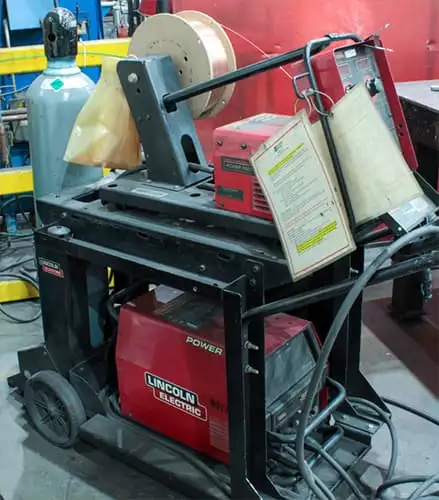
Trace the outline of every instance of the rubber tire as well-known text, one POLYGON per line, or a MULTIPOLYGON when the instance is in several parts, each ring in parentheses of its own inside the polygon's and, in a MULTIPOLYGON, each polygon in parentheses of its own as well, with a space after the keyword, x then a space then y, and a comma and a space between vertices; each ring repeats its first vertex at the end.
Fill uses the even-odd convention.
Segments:
POLYGON ((54 371, 45 370, 35 374, 27 380, 24 390, 24 400, 26 408, 32 423, 38 432, 50 442, 55 445, 61 448, 71 448, 78 440, 80 427, 87 419, 84 407, 78 394, 71 384, 61 375, 54 371), (61 402, 65 411, 65 415, 68 420, 69 426, 69 436, 56 436, 55 433, 50 431, 45 424, 41 422, 37 407, 34 400, 35 390, 35 385, 46 386, 61 402))

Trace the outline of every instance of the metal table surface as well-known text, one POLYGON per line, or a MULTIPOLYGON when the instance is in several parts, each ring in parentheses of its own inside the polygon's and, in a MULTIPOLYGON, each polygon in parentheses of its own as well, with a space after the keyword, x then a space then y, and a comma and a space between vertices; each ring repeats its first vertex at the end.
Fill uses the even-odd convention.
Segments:
POLYGON ((430 90, 433 84, 439 86, 439 80, 424 80, 426 81, 404 82, 396 85, 398 94, 400 98, 422 107, 426 108, 434 112, 439 113, 439 92, 430 90))

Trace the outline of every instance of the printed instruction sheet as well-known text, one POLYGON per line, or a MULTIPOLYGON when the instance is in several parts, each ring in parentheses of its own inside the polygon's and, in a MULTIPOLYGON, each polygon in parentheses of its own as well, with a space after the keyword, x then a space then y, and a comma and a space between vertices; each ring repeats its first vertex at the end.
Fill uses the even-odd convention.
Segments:
POLYGON ((293 280, 298 280, 322 268, 355 250, 355 244, 351 234, 345 209, 334 181, 334 175, 324 161, 314 139, 312 127, 305 112, 299 112, 285 128, 266 142, 251 158, 251 162, 272 211, 279 233, 293 280))

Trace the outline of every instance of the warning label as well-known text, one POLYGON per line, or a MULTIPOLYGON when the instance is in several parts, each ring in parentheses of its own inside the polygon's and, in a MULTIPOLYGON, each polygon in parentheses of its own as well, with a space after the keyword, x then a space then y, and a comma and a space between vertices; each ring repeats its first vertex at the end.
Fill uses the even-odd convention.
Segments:
POLYGON ((60 265, 57 263, 43 258, 39 258, 39 264, 43 272, 47 273, 59 278, 64 278, 64 272, 60 265))
POLYGON ((200 404, 199 399, 197 394, 193 392, 172 383, 153 374, 146 372, 145 375, 145 384, 153 390, 154 398, 177 409, 203 421, 207 421, 207 408, 200 404))

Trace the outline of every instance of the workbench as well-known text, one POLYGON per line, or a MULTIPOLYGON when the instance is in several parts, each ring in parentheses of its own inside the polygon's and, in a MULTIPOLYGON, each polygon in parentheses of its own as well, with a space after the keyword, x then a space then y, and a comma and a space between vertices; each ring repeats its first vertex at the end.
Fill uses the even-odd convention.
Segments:
MULTIPOLYGON (((419 165, 418 171, 427 182, 436 189, 439 187, 439 92, 431 90, 432 86, 439 86, 439 80, 425 80, 427 81, 408 82, 397 84, 397 91, 399 95, 415 150, 419 165)), ((424 313, 425 299, 429 300, 432 290, 431 275, 422 272, 395 280, 393 285, 392 302, 392 310, 398 319, 419 319, 424 313)), ((398 257, 402 260, 417 255, 410 249, 406 249, 406 254, 398 257)))
POLYGON ((397 91, 401 101, 408 124, 409 129, 416 152, 419 163, 419 173, 436 189, 439 185, 439 181, 438 177, 439 169, 439 92, 431 90, 432 86, 439 85, 439 80, 412 82, 401 83, 397 85, 397 91))

